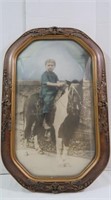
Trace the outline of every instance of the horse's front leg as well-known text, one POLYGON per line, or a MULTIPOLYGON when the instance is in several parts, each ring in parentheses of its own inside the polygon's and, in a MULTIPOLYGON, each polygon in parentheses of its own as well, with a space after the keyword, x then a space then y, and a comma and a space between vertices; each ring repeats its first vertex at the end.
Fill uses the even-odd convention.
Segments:
POLYGON ((57 153, 58 156, 62 155, 63 147, 62 138, 58 138, 57 141, 56 145, 57 153))
POLYGON ((34 146, 35 150, 40 151, 40 149, 38 141, 38 135, 35 135, 34 138, 34 146))
POLYGON ((34 120, 33 116, 29 115, 27 117, 26 115, 24 126, 25 124, 24 137, 24 146, 27 147, 29 146, 29 140, 31 136, 31 132, 32 126, 34 122, 34 120))
POLYGON ((58 148, 57 156, 57 160, 59 165, 65 167, 69 167, 70 166, 68 152, 69 146, 66 146, 63 141, 62 138, 59 138, 58 146, 57 150, 58 148))
POLYGON ((69 147, 64 145, 63 143, 63 150, 62 155, 63 161, 66 160, 67 160, 68 156, 68 149, 69 147))
POLYGON ((56 158, 57 156, 57 161, 58 165, 62 165, 62 161, 63 147, 63 143, 62 138, 57 138, 56 143, 56 149, 57 153, 56 158))
POLYGON ((39 135, 43 133, 41 131, 42 127, 42 123, 41 125, 42 121, 41 123, 40 121, 36 119, 36 121, 34 125, 33 131, 34 141, 34 146, 35 150, 42 154, 43 154, 43 151, 40 147, 40 145, 38 139, 38 135, 41 136, 39 135))

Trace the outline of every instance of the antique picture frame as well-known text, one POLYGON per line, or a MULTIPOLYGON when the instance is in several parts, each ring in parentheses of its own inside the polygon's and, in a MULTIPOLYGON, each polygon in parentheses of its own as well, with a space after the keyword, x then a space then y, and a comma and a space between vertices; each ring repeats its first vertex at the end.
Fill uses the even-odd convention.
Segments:
POLYGON ((77 192, 89 186, 100 174, 106 166, 109 158, 109 138, 108 115, 108 110, 106 84, 105 64, 103 52, 97 44, 87 35, 82 31, 72 28, 66 28, 53 27, 49 28, 39 28, 30 30, 25 33, 12 44, 7 51, 4 59, 3 80, 2 115, 2 123, 1 146, 3 162, 7 169, 18 182, 24 187, 29 190, 37 192, 50 192, 54 193, 65 192, 77 192))

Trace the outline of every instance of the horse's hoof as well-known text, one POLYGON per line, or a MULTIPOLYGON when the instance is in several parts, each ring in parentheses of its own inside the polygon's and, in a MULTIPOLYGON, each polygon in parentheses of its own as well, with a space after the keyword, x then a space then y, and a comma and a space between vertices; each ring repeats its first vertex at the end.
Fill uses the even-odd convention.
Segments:
POLYGON ((40 151, 41 149, 38 147, 35 148, 36 151, 40 151))
POLYGON ((38 151, 39 154, 43 155, 44 153, 44 151, 40 149, 38 151))

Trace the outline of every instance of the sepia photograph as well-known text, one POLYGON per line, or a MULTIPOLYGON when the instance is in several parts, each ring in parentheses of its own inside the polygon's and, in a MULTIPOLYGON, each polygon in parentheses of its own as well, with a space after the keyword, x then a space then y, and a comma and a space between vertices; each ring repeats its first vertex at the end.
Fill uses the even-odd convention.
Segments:
POLYGON ((61 177, 62 176, 77 176, 91 163, 96 153, 95 147, 96 143, 95 141, 94 108, 93 78, 92 61, 91 55, 80 44, 73 40, 55 39, 57 40, 42 40, 34 41, 25 48, 17 57, 16 72, 16 95, 15 140, 16 147, 15 154, 17 159, 28 173, 36 177, 41 176, 61 177))

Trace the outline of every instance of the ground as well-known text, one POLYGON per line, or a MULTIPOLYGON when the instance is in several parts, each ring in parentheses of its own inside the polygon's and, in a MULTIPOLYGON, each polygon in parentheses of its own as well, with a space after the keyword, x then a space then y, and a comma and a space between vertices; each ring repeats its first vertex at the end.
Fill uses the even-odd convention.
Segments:
POLYGON ((36 149, 26 148, 28 149, 17 150, 16 154, 17 154, 18 159, 22 161, 22 165, 33 175, 38 176, 65 176, 76 175, 80 173, 90 162, 90 159, 78 157, 70 156, 66 156, 64 160, 62 157, 58 157, 57 154, 49 153, 42 154, 42 155, 35 150, 36 149))

